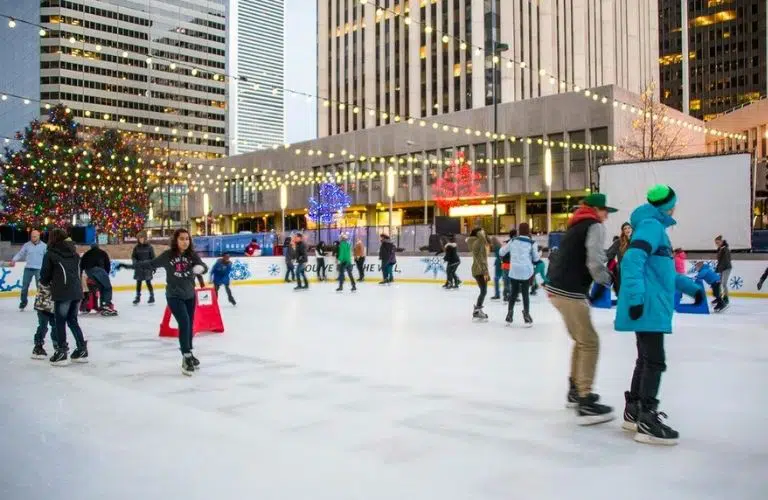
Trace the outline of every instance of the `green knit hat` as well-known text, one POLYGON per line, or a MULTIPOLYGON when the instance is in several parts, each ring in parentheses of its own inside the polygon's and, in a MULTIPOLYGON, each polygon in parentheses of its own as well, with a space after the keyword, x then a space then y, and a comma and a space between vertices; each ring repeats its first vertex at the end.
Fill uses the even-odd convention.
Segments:
POLYGON ((647 193, 647 201, 652 205, 662 210, 671 210, 676 204, 676 195, 674 190, 667 185, 657 184, 649 189, 647 193))

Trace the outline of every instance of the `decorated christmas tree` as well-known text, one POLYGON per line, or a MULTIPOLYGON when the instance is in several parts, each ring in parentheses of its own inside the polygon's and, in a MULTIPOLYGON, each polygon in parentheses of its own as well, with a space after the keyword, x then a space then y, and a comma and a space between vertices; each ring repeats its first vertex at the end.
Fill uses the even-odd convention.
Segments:
POLYGON ((471 169, 470 165, 465 162, 465 157, 463 152, 459 152, 456 159, 452 160, 449 166, 445 169, 441 178, 438 178, 432 186, 433 196, 438 207, 446 212, 452 207, 459 205, 462 198, 472 198, 481 197, 486 194, 480 190, 482 176, 471 169))
POLYGON ((4 209, 0 214, 0 224, 7 224, 22 228, 64 227, 71 224, 72 216, 78 214, 85 193, 90 191, 98 182, 90 173, 90 159, 78 135, 79 125, 62 105, 51 109, 47 121, 34 121, 22 132, 16 134, 17 139, 22 142, 19 151, 5 150, 5 160, 1 166, 4 195, 4 209))
POLYGON ((318 198, 309 198, 308 217, 316 223, 323 224, 331 224, 340 211, 351 205, 351 200, 348 194, 340 187, 335 184, 329 183, 322 183, 319 188, 318 198))

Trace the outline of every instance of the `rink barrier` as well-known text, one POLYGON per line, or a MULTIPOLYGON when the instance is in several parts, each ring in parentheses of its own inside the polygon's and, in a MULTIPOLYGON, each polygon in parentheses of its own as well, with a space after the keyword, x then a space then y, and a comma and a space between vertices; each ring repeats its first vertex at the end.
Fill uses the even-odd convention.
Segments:
MULTIPOLYGON (((232 259, 233 267, 230 277, 234 286, 254 285, 271 285, 284 284, 285 265, 284 257, 240 257, 232 259)), ((446 278, 446 267, 442 256, 399 256, 394 271, 395 283, 422 284, 444 283, 446 278)), ((733 260, 733 268, 729 280, 729 292, 731 296, 768 299, 768 288, 758 291, 755 285, 768 264, 768 260, 758 261, 743 261, 733 260)), ((18 297, 24 268, 22 262, 11 268, 0 268, 0 297, 18 297)), ((135 291, 135 283, 132 270, 117 270, 117 261, 113 261, 110 274, 114 292, 135 291)), ((382 276, 380 263, 375 256, 368 256, 365 266, 365 274, 369 283, 379 282, 382 276)), ((464 257, 459 267, 458 274, 464 285, 477 286, 471 274, 471 259, 464 257)), ((161 290, 165 288, 165 273, 163 269, 156 271, 153 281, 155 288, 161 290)), ((337 266, 327 256, 326 272, 330 282, 337 277, 337 266)), ((311 282, 316 282, 316 265, 314 257, 310 257, 306 273, 311 282)), ((686 268, 692 272, 696 260, 688 260, 686 268)), ((203 259, 210 268, 216 260, 212 258, 203 259)), ((493 259, 489 257, 489 271, 494 272, 493 259)), ((353 274, 357 277, 357 270, 354 265, 353 274)))

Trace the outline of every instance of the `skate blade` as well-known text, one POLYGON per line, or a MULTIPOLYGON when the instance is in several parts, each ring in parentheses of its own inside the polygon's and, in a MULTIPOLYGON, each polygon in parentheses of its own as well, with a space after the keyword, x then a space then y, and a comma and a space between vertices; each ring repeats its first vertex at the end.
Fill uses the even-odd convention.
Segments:
POLYGON ((565 408, 568 409, 574 409, 578 407, 578 403, 574 402, 568 402, 565 404, 565 408))
POLYGON ((48 358, 50 356, 46 355, 31 355, 31 359, 36 360, 44 360, 48 358))
POLYGON ((74 363, 81 364, 85 364, 89 362, 88 358, 81 358, 77 359, 71 359, 71 362, 74 363))
POLYGON ((636 432, 637 430, 637 424, 634 422, 630 422, 625 420, 622 424, 622 429, 628 431, 632 432, 636 432))
POLYGON ((533 323, 525 323, 521 326, 524 328, 531 328, 533 327, 533 323))
POLYGON ((61 367, 68 366, 70 363, 70 361, 68 360, 62 360, 64 361, 53 362, 49 363, 52 365, 50 366, 61 367))
POLYGON ((599 415, 577 416, 577 421, 578 425, 585 426, 595 425, 611 421, 615 419, 615 414, 612 412, 607 414, 599 415))
POLYGON ((637 442, 646 444, 659 445, 672 446, 678 444, 678 439, 667 439, 659 438, 646 434, 640 433, 636 433, 633 439, 637 442))
POLYGON ((194 373, 194 371, 190 371, 184 370, 182 367, 181 371, 183 375, 191 377, 194 373))

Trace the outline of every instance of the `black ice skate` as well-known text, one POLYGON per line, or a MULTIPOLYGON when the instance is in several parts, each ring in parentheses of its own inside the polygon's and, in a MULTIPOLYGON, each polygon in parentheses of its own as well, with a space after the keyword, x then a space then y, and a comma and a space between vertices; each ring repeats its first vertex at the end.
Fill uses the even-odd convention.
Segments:
POLYGON ((489 319, 487 314, 483 312, 483 308, 481 307, 476 306, 474 307, 473 316, 473 320, 475 320, 481 322, 485 322, 489 319))
POLYGON ((351 288, 352 293, 353 292, 356 292, 357 290, 357 288, 354 284, 351 288))
POLYGON ((573 379, 569 378, 569 390, 567 394, 567 399, 566 408, 577 408, 579 399, 577 390, 573 379))
POLYGON ((229 300, 229 301, 232 306, 236 306, 237 304, 236 300, 233 298, 229 300))
POLYGON ((132 303, 134 305, 138 305, 140 302, 140 296, 136 296, 132 303))
POLYGON ((47 353, 43 347, 42 345, 35 345, 32 352, 31 359, 39 360, 43 360, 47 358, 48 357, 47 353))
POLYGON ((649 408, 642 408, 638 416, 637 423, 637 432, 634 437, 635 441, 648 444, 669 445, 676 445, 679 437, 679 433, 670 427, 661 422, 661 418, 668 418, 665 413, 656 411, 653 407, 649 408))
POLYGON ((533 321, 529 313, 527 312, 523 312, 524 323, 524 327, 529 328, 533 326, 533 321))
POLYGON ((194 374, 195 368, 193 361, 193 357, 190 352, 183 356, 181 369, 183 374, 187 376, 191 376, 194 374))
POLYGON ((715 305, 714 310, 715 313, 720 313, 725 311, 728 307, 728 303, 724 301, 720 301, 719 303, 715 305))
POLYGON ((71 354, 70 358, 73 363, 88 363, 88 358, 87 341, 82 348, 76 348, 71 354))
POLYGON ((149 299, 148 300, 148 304, 154 304, 155 302, 155 300, 154 295, 150 295, 149 299))
POLYGON ((339 286, 336 290, 336 292, 341 292, 343 291, 343 287, 341 286, 339 286))
POLYGON ((199 359, 196 358, 193 353, 190 352, 190 356, 195 370, 199 370, 200 364, 200 363, 199 359))
POLYGON ((103 307, 99 310, 99 314, 106 317, 113 317, 118 315, 118 313, 112 304, 106 304, 102 306, 103 307))
POLYGON ((584 397, 579 399, 576 409, 577 417, 577 421, 579 425, 594 425, 610 421, 614 419, 613 409, 609 406, 598 403, 599 397, 597 394, 591 393, 584 397))
POLYGON ((639 410, 639 401, 633 399, 628 391, 624 392, 625 398, 625 407, 623 417, 624 421, 622 425, 622 429, 633 432, 637 431, 637 421, 639 410))
POLYGON ((52 366, 64 366, 69 364, 67 350, 63 349, 57 349, 49 360, 52 366))
POLYGON ((510 310, 507 315, 505 319, 505 321, 507 325, 508 326, 512 325, 513 321, 513 314, 510 310))

